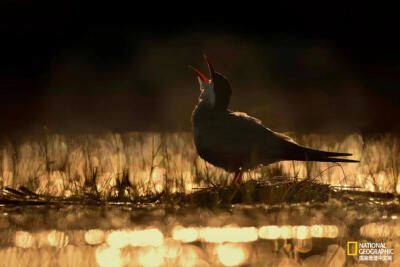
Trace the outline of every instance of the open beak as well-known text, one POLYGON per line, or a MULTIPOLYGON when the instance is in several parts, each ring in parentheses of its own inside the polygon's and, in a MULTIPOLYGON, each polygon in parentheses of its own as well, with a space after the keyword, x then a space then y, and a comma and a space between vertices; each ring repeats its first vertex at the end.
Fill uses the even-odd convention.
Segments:
POLYGON ((210 77, 210 79, 209 79, 198 70, 192 66, 189 65, 189 68, 193 70, 197 75, 199 77, 205 82, 209 84, 213 76, 214 70, 213 66, 212 65, 205 54, 204 53, 204 58, 206 61, 208 66, 210 77))

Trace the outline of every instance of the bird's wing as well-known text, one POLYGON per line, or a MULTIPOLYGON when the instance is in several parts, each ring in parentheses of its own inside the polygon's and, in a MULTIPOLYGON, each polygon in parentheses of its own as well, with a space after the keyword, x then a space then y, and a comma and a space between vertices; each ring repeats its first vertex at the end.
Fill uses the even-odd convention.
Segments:
POLYGON ((338 156, 349 156, 349 153, 340 153, 315 150, 298 145, 293 139, 281 133, 277 133, 263 126, 261 121, 244 113, 238 112, 227 112, 219 115, 220 117, 210 122, 209 127, 211 127, 207 133, 207 143, 208 153, 226 161, 239 162, 244 163, 250 167, 262 164, 267 164, 282 160, 300 160, 336 162, 356 162, 351 160, 332 158, 338 156))
POLYGON ((259 164, 267 163, 285 159, 286 155, 296 152, 302 148, 291 138, 284 134, 275 132, 264 126, 261 121, 242 112, 233 112, 231 115, 232 124, 237 128, 243 129, 243 133, 247 133, 248 144, 251 144, 252 154, 256 153, 259 164))
POLYGON ((203 134, 208 138, 204 138, 207 143, 202 144, 203 152, 214 164, 218 165, 218 161, 223 161, 223 164, 239 165, 243 165, 243 163, 249 167, 253 167, 260 164, 266 164, 281 160, 282 150, 286 150, 292 146, 297 146, 293 140, 286 136, 274 132, 264 127, 259 120, 244 113, 236 112, 225 112, 217 115, 214 120, 209 120, 203 134))

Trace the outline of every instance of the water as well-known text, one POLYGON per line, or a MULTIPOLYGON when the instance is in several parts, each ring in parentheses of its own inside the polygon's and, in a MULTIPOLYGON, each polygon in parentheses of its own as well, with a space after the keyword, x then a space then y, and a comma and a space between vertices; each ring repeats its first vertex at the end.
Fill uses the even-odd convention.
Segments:
MULTIPOLYGON (((323 266, 351 266, 357 262, 357 256, 346 256, 346 241, 383 240, 396 250, 400 250, 400 210, 398 200, 385 200, 369 198, 362 201, 349 202, 332 199, 324 203, 305 203, 273 205, 233 205, 224 208, 206 209, 189 206, 163 205, 143 205, 139 206, 126 203, 110 203, 106 205, 76 205, 65 204, 16 206, 4 205, 0 207, 0 253, 3 266, 235 266, 245 264, 255 266, 314 266, 315 262, 324 261, 323 266)), ((382 261, 378 264, 394 264, 395 257, 390 261, 382 261)))

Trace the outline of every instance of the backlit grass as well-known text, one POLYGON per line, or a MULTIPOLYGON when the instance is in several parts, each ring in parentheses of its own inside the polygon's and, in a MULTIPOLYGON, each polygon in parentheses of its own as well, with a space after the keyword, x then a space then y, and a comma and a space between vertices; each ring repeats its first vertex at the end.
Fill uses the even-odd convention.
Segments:
MULTIPOLYGON (((159 198, 168 199, 180 194, 186 195, 210 188, 220 188, 222 193, 226 189, 232 193, 231 200, 235 201, 235 190, 227 186, 233 180, 233 175, 211 165, 199 158, 194 148, 191 133, 113 133, 70 135, 63 135, 52 133, 45 129, 37 136, 14 137, 2 138, 0 154, 0 187, 16 189, 22 185, 28 192, 48 196, 55 196, 67 198, 76 197, 90 197, 101 200, 129 201, 159 198)), ((347 187, 379 192, 399 192, 400 156, 399 150, 400 144, 399 137, 389 134, 365 138, 356 134, 343 137, 313 135, 295 136, 299 143, 317 149, 353 153, 353 159, 359 159, 361 163, 342 163, 344 164, 288 161, 274 164, 244 174, 244 181, 253 181, 237 188, 253 191, 266 181, 281 179, 295 185, 306 179, 309 185, 329 185, 338 188, 347 187)))

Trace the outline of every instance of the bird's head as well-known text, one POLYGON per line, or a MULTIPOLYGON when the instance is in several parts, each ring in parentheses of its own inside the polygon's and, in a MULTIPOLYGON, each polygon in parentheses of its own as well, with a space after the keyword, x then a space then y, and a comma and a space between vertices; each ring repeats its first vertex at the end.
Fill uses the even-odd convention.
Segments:
POLYGON ((231 88, 229 83, 226 77, 219 73, 214 71, 214 67, 213 66, 208 59, 206 55, 203 55, 208 65, 209 72, 210 76, 210 80, 198 70, 192 66, 188 66, 197 74, 201 92, 200 96, 200 100, 205 102, 215 109, 227 109, 230 101, 231 93, 231 88))

